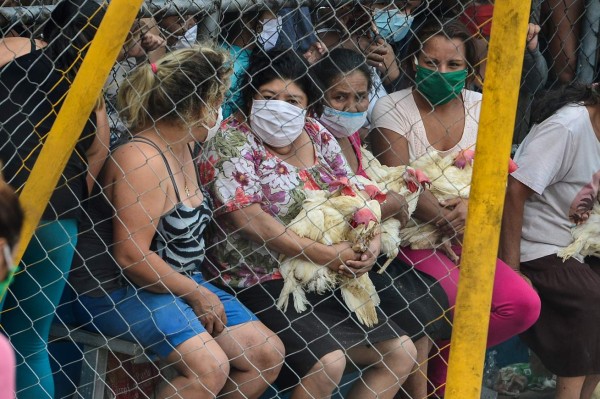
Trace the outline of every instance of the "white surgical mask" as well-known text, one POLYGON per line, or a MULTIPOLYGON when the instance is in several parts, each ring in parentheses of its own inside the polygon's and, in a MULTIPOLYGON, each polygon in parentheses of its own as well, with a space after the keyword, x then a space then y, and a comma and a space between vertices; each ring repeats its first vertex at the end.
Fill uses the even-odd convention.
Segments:
POLYGON ((365 123, 367 119, 367 112, 349 112, 337 110, 328 106, 324 106, 323 113, 319 120, 335 137, 342 138, 351 136, 359 130, 365 123))
POLYGON ((207 136, 205 140, 205 142, 207 142, 215 136, 223 120, 223 118, 222 107, 219 107, 217 120, 216 121, 213 127, 207 128, 207 136))
POLYGON ((258 37, 258 41, 266 52, 274 48, 278 40, 282 24, 282 19, 279 15, 277 18, 261 20, 260 23, 262 26, 262 30, 258 37))
POLYGON ((281 148, 291 144, 302 132, 305 124, 306 114, 306 110, 284 101, 276 100, 253 100, 250 118, 251 127, 254 133, 265 143, 275 148, 281 148))
POLYGON ((183 49, 192 47, 193 45, 197 43, 197 39, 198 29, 197 25, 195 25, 188 30, 187 30, 183 36, 180 36, 178 40, 173 47, 173 49, 183 49))

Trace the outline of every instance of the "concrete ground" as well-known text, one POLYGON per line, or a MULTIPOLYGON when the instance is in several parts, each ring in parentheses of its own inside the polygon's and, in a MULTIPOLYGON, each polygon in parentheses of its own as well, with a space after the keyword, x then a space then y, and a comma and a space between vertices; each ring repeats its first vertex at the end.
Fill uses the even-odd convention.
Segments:
POLYGON ((512 396, 499 395, 497 399, 512 399, 516 398, 523 399, 553 399, 554 397, 554 390, 548 390, 550 391, 545 391, 541 392, 537 391, 527 391, 519 395, 518 397, 512 396))

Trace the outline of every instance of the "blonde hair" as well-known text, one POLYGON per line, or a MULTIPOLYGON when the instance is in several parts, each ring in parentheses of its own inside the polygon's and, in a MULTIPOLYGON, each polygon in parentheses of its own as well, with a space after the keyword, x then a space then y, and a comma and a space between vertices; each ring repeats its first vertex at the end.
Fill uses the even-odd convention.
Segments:
POLYGON ((229 77, 232 72, 232 66, 227 53, 210 45, 197 45, 192 47, 171 52, 153 64, 146 63, 139 66, 130 74, 119 90, 117 102, 121 118, 130 130, 134 132, 147 127, 158 120, 166 120, 170 122, 194 125, 200 123, 205 116, 207 105, 216 106, 222 101, 229 84, 229 77))

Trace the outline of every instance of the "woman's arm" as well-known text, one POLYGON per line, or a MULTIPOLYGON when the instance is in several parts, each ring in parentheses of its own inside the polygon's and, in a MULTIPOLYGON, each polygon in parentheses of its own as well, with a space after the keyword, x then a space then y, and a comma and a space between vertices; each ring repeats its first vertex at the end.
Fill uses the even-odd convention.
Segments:
POLYGON ((94 139, 91 145, 86 152, 86 156, 88 165, 88 171, 86 179, 88 191, 88 193, 91 193, 94 184, 105 162, 109 152, 110 140, 110 130, 105 101, 102 98, 98 107, 95 111, 96 123, 96 130, 94 139))
POLYGON ((523 223, 524 206, 527 199, 533 194, 533 190, 511 176, 509 176, 502 220, 502 226, 500 238, 500 245, 499 258, 514 269, 518 271, 520 267, 520 251, 521 235, 523 223))
POLYGON ((226 319, 223 307, 218 297, 191 279, 174 271, 160 256, 150 249, 160 218, 165 212, 173 207, 174 201, 169 199, 169 192, 173 190, 164 162, 157 151, 146 145, 144 149, 138 148, 144 144, 130 143, 118 149, 107 164, 106 183, 106 193, 115 210, 113 221, 113 237, 114 241, 113 254, 117 262, 123 269, 128 278, 141 288, 156 293, 170 293, 183 299, 192 307, 203 323, 209 333, 219 333, 223 329, 226 319))
POLYGON ((263 211, 259 204, 255 203, 247 207, 224 214, 222 217, 240 233, 250 240, 259 243, 264 243, 271 251, 291 257, 303 256, 304 258, 317 264, 327 266, 332 270, 350 276, 356 275, 345 264, 354 269, 362 269, 371 265, 374 261, 371 257, 363 258, 363 254, 357 253, 352 250, 350 243, 346 242, 332 245, 321 244, 308 238, 298 236, 270 215, 263 211))

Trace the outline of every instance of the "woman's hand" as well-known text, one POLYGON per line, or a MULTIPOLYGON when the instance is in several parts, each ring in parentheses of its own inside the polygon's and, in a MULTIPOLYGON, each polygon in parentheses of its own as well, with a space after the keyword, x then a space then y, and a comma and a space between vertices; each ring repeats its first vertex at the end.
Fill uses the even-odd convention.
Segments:
POLYGON ((331 259, 324 264, 334 272, 343 273, 345 264, 350 261, 356 261, 360 260, 362 254, 356 252, 352 249, 352 245, 349 241, 345 241, 340 243, 334 244, 327 246, 328 250, 327 258, 331 259))
POLYGON ((541 29, 540 26, 529 22, 527 36, 526 38, 527 42, 526 46, 529 51, 535 51, 538 46, 539 38, 539 34, 541 29))
POLYGON ((224 306, 219 297, 206 288, 199 285, 195 291, 187 297, 185 299, 192 308, 209 334, 216 336, 222 332, 227 322, 227 317, 225 313, 224 306))
POLYGON ((381 251, 381 236, 379 233, 371 242, 367 251, 360 254, 360 260, 350 260, 340 267, 339 271, 346 277, 358 278, 372 269, 381 251))
POLYGON ((325 44, 319 40, 318 40, 309 47, 309 49, 302 55, 307 61, 311 65, 315 63, 325 56, 328 50, 325 44))
POLYGON ((440 205, 449 211, 435 224, 443 233, 450 236, 459 235, 464 232, 466 222, 468 207, 468 199, 456 198, 440 202, 440 205))
POLYGON ((382 79, 384 83, 392 82, 400 76, 400 71, 393 48, 390 44, 385 41, 382 37, 378 36, 374 40, 363 36, 357 39, 357 45, 365 56, 368 64, 378 69, 378 70, 382 75, 382 79))

